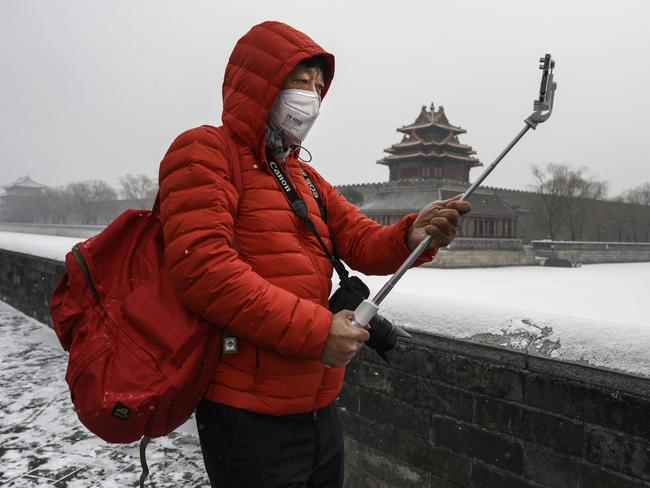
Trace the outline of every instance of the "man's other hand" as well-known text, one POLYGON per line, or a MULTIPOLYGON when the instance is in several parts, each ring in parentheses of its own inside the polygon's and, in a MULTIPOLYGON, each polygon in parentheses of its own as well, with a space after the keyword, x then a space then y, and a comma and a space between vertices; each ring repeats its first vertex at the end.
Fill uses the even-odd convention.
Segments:
POLYGON ((334 367, 342 367, 348 364, 357 352, 361 349, 363 345, 370 337, 368 331, 363 328, 353 325, 354 313, 348 310, 343 310, 333 315, 329 335, 320 359, 323 364, 334 367))
POLYGON ((428 235, 432 235, 432 240, 429 248, 443 247, 449 245, 453 240, 459 228, 461 216, 466 214, 470 211, 472 207, 471 203, 464 201, 458 201, 460 195, 446 200, 438 201, 433 201, 422 209, 413 223, 409 231, 407 238, 407 246, 412 252, 422 240, 428 235))

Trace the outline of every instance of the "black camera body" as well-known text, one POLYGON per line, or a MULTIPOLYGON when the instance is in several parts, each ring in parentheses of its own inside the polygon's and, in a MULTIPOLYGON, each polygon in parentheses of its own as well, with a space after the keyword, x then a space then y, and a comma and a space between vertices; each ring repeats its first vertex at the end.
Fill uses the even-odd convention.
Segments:
MULTIPOLYGON (((349 310, 354 311, 362 301, 368 298, 370 293, 369 289, 365 283, 357 276, 348 277, 339 283, 339 287, 330 298, 329 303, 330 310, 335 313, 344 310, 349 310)), ((388 363, 388 359, 386 353, 394 348, 397 343, 398 335, 396 328, 390 321, 378 314, 370 320, 369 327, 370 338, 365 345, 373 349, 388 363)))

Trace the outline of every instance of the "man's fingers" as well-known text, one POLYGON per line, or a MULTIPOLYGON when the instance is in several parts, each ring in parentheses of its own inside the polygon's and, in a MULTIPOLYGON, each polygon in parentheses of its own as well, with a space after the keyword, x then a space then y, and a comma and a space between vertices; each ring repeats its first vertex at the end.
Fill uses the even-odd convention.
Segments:
POLYGON ((420 215, 418 220, 429 220, 436 217, 445 217, 450 219, 456 225, 458 225, 459 217, 465 213, 469 212, 471 209, 471 204, 464 202, 452 202, 448 208, 437 207, 439 206, 426 207, 420 215), (459 209, 455 207, 459 205, 459 209))
POLYGON ((458 228, 451 223, 448 219, 440 218, 433 218, 431 224, 424 227, 425 232, 432 237, 434 242, 438 247, 447 245, 452 241, 456 234, 458 228))
POLYGON ((441 205, 437 204, 441 202, 432 202, 423 208, 418 217, 418 220, 427 220, 437 215, 443 208, 441 205))
POLYGON ((364 328, 358 327, 359 331, 360 331, 359 342, 363 343, 367 342, 370 338, 370 335, 368 330, 364 328))
POLYGON ((471 211, 472 207, 471 203, 467 201, 454 201, 447 204, 446 207, 448 209, 453 209, 457 211, 460 215, 464 215, 471 211))
POLYGON ((364 328, 360 326, 356 325, 354 325, 351 320, 350 324, 353 326, 354 330, 353 335, 352 333, 352 338, 358 342, 363 343, 365 343, 370 337, 369 332, 364 328))
POLYGON ((437 218, 432 219, 430 223, 431 226, 437 228, 441 232, 447 235, 452 235, 456 233, 457 226, 452 223, 449 219, 440 217, 435 217, 437 218))
POLYGON ((437 215, 431 221, 438 219, 445 219, 449 221, 452 225, 458 227, 460 220, 460 214, 457 210, 453 209, 446 209, 439 211, 437 215))

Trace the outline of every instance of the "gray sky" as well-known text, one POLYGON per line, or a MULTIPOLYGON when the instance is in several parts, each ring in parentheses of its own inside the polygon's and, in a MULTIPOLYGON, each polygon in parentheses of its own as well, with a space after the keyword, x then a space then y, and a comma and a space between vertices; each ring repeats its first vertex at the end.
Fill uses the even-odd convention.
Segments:
POLYGON ((487 181, 488 185, 524 189, 531 182, 530 163, 556 162, 588 167, 594 176, 611 182, 611 195, 650 180, 648 145, 650 141, 650 29, 650 2, 642 0, 608 1, 452 1, 290 1, 142 0, 1 0, 0 17, 0 186, 27 174, 41 183, 56 185, 87 178, 101 178, 115 185, 119 176, 129 172, 156 175, 159 161, 175 136, 183 130, 206 123, 220 125, 221 85, 226 61, 237 39, 256 23, 269 19, 282 20, 304 31, 337 57, 337 73, 318 120, 305 144, 312 151, 315 166, 334 184, 388 180, 388 168, 376 164, 384 148, 400 140, 395 127, 413 122, 423 104, 443 105, 451 122, 468 130, 461 141, 472 146, 487 165, 523 126, 523 119, 530 114, 540 79, 536 58, 550 51, 556 59, 557 103, 552 119, 525 137, 487 181))

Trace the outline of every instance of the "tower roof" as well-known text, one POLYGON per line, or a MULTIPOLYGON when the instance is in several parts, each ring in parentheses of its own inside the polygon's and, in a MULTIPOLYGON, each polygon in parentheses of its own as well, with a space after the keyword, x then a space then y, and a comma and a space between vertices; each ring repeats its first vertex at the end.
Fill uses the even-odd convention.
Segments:
POLYGON ((465 132, 465 130, 450 123, 441 105, 436 111, 432 102, 429 108, 423 105, 419 115, 413 123, 396 129, 404 134, 401 141, 383 150, 388 154, 377 162, 381 164, 389 165, 409 161, 415 161, 421 163, 429 163, 447 161, 468 164, 470 168, 483 165, 475 156, 476 152, 468 145, 463 144, 458 140, 458 135, 465 132))
POLYGON ((40 189, 47 188, 47 185, 40 184, 34 181, 27 175, 17 179, 14 183, 7 185, 2 186, 2 188, 21 188, 40 189))
POLYGON ((383 150, 390 154, 400 154, 408 151, 412 152, 418 149, 425 153, 434 153, 441 148, 446 148, 453 152, 468 155, 477 154, 472 148, 473 147, 460 143, 456 135, 451 132, 445 139, 436 140, 434 139, 426 140, 422 138, 414 131, 410 134, 405 134, 401 141, 383 150))
POLYGON ((444 151, 439 152, 433 151, 426 152, 418 151, 417 152, 393 154, 389 155, 378 161, 381 164, 388 164, 392 162, 402 161, 410 159, 425 160, 429 159, 434 160, 438 160, 446 158, 467 162, 474 166, 479 166, 482 164, 475 158, 470 156, 466 156, 462 154, 444 151))
POLYGON ((426 105, 423 105, 420 113, 416 120, 411 124, 397 128, 397 131, 407 134, 419 130, 430 128, 437 128, 445 131, 449 131, 455 134, 461 134, 466 132, 464 129, 450 124, 445 114, 443 106, 439 106, 437 111, 435 110, 433 102, 431 104, 428 111, 426 105))

